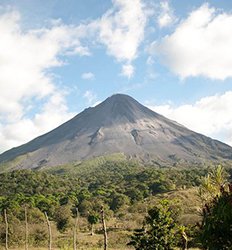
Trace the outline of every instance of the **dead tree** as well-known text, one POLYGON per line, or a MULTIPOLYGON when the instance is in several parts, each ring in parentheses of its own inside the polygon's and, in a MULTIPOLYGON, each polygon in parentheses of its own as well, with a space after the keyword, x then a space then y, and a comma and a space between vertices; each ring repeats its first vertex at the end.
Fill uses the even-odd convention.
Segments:
POLYGON ((46 212, 44 212, 48 228, 49 235, 48 248, 50 250, 52 250, 52 237, 51 224, 49 220, 46 212))
POLYGON ((107 250, 108 242, 107 231, 106 227, 105 218, 104 209, 102 205, 101 210, 101 217, 103 230, 104 236, 104 250, 107 250))
POLYGON ((25 250, 28 250, 28 221, 27 212, 27 208, 25 205, 25 212, 24 210, 25 214, 25 250))
POLYGON ((5 249, 8 250, 8 241, 9 227, 7 217, 7 213, 6 209, 4 209, 4 213, 5 227, 5 249))
POLYGON ((73 250, 77 250, 77 230, 79 215, 78 208, 76 208, 76 215, 75 222, 73 230, 73 250))

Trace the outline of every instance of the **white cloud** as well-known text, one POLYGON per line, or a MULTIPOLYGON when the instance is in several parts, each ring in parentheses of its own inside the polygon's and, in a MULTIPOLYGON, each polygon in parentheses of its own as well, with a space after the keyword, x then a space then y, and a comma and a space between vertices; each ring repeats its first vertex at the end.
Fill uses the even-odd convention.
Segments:
POLYGON ((87 90, 84 94, 83 97, 87 100, 88 104, 88 105, 93 106, 95 106, 96 102, 97 104, 96 98, 97 100, 97 95, 93 92, 91 90, 87 90))
POLYGON ((113 7, 106 12, 103 16, 92 23, 92 28, 97 30, 99 42, 106 46, 108 54, 116 58, 117 61, 122 62, 129 64, 137 57, 138 53, 138 49, 140 45, 144 38, 144 33, 149 13, 145 5, 142 0, 113 0, 113 7))
POLYGON ((82 29, 78 27, 76 28, 67 26, 60 23, 55 26, 54 25, 49 28, 37 30, 22 31, 20 24, 20 13, 13 11, 0 15, 0 31, 1 35, 0 44, 0 136, 0 152, 14 146, 19 145, 55 127, 69 118, 72 114, 68 112, 65 101, 65 97, 62 92, 54 83, 52 75, 48 74, 48 69, 62 65, 63 63, 59 56, 67 53, 78 54, 82 55, 81 50, 82 46, 78 38, 82 36, 82 29), (31 113, 33 113, 33 108, 37 109, 37 114, 28 118, 28 108, 32 108, 31 113), (35 106, 39 103, 40 108, 35 106))
POLYGON ((13 122, 5 124, 4 126, 0 126, 0 139, 1 143, 0 147, 0 151, 3 151, 12 147, 19 145, 28 141, 36 137, 37 136, 49 131, 71 118, 74 114, 69 113, 66 106, 63 95, 62 97, 60 93, 54 93, 49 100, 44 106, 42 111, 34 116, 33 118, 26 118, 24 117, 13 122))
POLYGON ((1 35, 0 44, 0 93, 1 113, 5 112, 11 115, 17 113, 17 115, 22 115, 22 103, 23 99, 33 97, 42 98, 54 92, 56 88, 54 86, 52 77, 47 74, 46 70, 53 67, 62 65, 62 61, 59 59, 59 55, 68 51, 78 48, 80 44, 78 38, 73 30, 67 26, 55 26, 50 29, 36 30, 24 32, 20 29, 20 15, 16 12, 12 12, 0 16, 0 31, 1 35))
POLYGON ((210 8, 208 4, 204 4, 199 8, 191 12, 187 18, 179 23, 174 33, 166 37, 159 43, 153 43, 153 52, 159 55, 164 64, 165 64, 176 74, 183 78, 189 77, 202 76, 210 78, 223 80, 232 76, 232 34, 231 30, 232 24, 232 14, 230 13, 220 12, 213 8, 210 8))
POLYGON ((82 79, 87 80, 91 80, 95 79, 95 75, 91 72, 86 72, 81 75, 82 79))
POLYGON ((144 31, 147 20, 147 16, 146 12, 145 7, 141 0, 126 0, 128 1, 120 0, 113 0, 114 7, 106 12, 98 22, 100 32, 99 37, 101 42, 107 46, 108 52, 109 54, 114 56, 117 60, 121 61, 126 60, 131 61, 135 59, 137 55, 137 51, 140 44, 143 40, 144 36, 144 31))
POLYGON ((175 107, 170 104, 158 106, 148 106, 153 110, 169 118, 174 120, 187 127, 195 131, 211 137, 216 138, 232 146, 232 90, 220 95, 216 95, 205 97, 201 99, 195 103, 191 105, 182 105, 175 107))
POLYGON ((124 76, 125 76, 130 79, 133 75, 134 73, 134 67, 130 64, 126 64, 122 66, 122 70, 121 74, 124 76))
POLYGON ((160 15, 158 17, 157 21, 160 28, 163 28, 171 25, 176 22, 176 18, 172 9, 170 6, 168 1, 167 0, 160 2, 160 15))

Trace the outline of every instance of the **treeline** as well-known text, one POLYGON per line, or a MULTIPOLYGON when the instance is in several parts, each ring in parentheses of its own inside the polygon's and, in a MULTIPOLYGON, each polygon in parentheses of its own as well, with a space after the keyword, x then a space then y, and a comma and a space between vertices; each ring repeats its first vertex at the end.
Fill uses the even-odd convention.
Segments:
POLYGON ((160 193, 178 189, 199 186, 202 176, 205 176, 208 170, 205 168, 184 169, 162 168, 158 169, 153 167, 146 167, 123 162, 119 163, 106 162, 105 164, 89 171, 84 170, 76 174, 67 174, 63 175, 51 174, 44 172, 28 170, 21 170, 10 172, 0 174, 0 208, 1 212, 5 208, 16 211, 23 204, 27 204, 42 211, 46 211, 50 216, 54 216, 54 211, 60 206, 68 204, 74 207, 78 206, 82 216, 88 212, 92 206, 96 207, 98 203, 107 205, 114 213, 124 205, 129 205, 153 195, 160 193))

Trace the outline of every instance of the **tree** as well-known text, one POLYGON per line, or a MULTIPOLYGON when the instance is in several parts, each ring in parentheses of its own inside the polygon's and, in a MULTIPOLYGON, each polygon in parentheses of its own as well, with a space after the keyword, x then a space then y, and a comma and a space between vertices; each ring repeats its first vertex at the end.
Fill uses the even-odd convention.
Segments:
POLYGON ((202 213, 202 221, 200 229, 200 240, 203 246, 204 247, 210 250, 223 249, 232 249, 232 189, 232 185, 227 182, 225 178, 225 174, 223 168, 219 165, 216 169, 210 172, 207 177, 204 178, 202 184, 200 188, 200 193, 206 202, 203 208, 202 213))
POLYGON ((218 165, 215 169, 211 170, 208 175, 203 178, 200 186, 199 191, 200 196, 204 202, 208 202, 221 194, 220 190, 222 189, 220 188, 226 186, 227 182, 226 181, 224 169, 221 165, 218 165))
POLYGON ((136 250, 169 250, 173 249, 175 242, 175 234, 177 230, 177 226, 173 217, 173 212, 169 205, 169 202, 166 200, 162 200, 159 205, 153 208, 148 211, 148 215, 145 219, 145 224, 143 228, 135 231, 134 235, 132 237, 132 241, 128 244, 134 246, 136 250))
POLYGON ((129 198, 126 195, 122 194, 121 194, 115 192, 110 196, 112 196, 112 200, 110 204, 110 209, 114 211, 117 211, 118 210, 125 205, 128 205, 130 201, 129 202, 129 198))
POLYGON ((94 225, 97 224, 98 220, 99 222, 99 216, 96 214, 90 214, 87 219, 88 219, 89 224, 90 222, 91 228, 91 235, 94 235, 94 225))
POLYGON ((167 189, 165 185, 163 185, 165 184, 158 181, 156 181, 154 182, 150 185, 150 189, 153 195, 158 194, 156 193, 161 193, 167 191, 167 189))
POLYGON ((201 228, 200 237, 203 247, 210 250, 222 249, 220 250, 228 249, 232 249, 232 184, 230 184, 228 190, 225 190, 222 186, 220 193, 220 195, 216 196, 213 200, 206 204, 203 209, 203 218, 201 228))
POLYGON ((71 207, 68 205, 62 205, 64 206, 60 206, 57 210, 55 216, 57 228, 60 232, 65 232, 71 225, 71 207))

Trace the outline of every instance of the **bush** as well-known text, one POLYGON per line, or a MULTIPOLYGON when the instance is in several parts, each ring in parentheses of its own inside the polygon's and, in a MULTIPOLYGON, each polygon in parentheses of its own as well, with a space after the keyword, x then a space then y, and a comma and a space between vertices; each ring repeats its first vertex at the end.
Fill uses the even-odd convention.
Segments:
POLYGON ((57 228, 60 232, 65 232, 71 225, 71 218, 72 220, 71 213, 71 207, 67 205, 62 205, 64 206, 60 206, 56 211, 55 216, 57 228))

